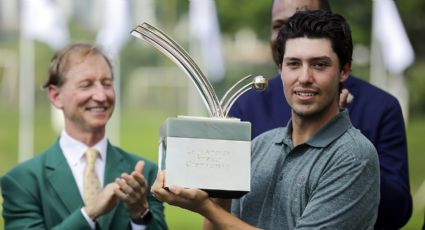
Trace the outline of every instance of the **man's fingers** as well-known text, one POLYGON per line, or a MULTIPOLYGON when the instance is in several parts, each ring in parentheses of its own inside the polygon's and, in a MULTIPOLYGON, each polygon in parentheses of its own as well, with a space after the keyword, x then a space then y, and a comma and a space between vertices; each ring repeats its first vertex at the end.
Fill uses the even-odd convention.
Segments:
POLYGON ((140 191, 146 188, 147 185, 143 175, 136 173, 132 173, 132 175, 122 175, 122 177, 121 178, 125 180, 128 185, 134 189, 132 190, 139 191, 140 191))
POLYGON ((163 188, 162 188, 155 190, 155 198, 163 202, 165 202, 169 204, 179 206, 187 202, 186 198, 182 197, 167 190, 163 188))
POLYGON ((169 203, 171 196, 175 196, 164 188, 155 188, 157 189, 152 189, 152 195, 157 199, 161 201, 169 203))
POLYGON ((347 106, 348 102, 349 91, 347 89, 343 89, 341 92, 340 96, 339 107, 341 108, 345 108, 347 106))
POLYGON ((208 194, 205 192, 199 189, 185 188, 178 186, 171 185, 169 189, 172 193, 182 198, 190 200, 195 200, 201 198, 208 197, 208 194))
POLYGON ((165 194, 169 192, 164 189, 165 177, 165 172, 160 170, 159 172, 158 170, 157 176, 154 183, 151 188, 151 192, 153 196, 162 201, 164 201, 160 196, 165 194))
POLYGON ((101 192, 104 195, 108 197, 114 194, 114 189, 118 188, 118 184, 114 183, 110 183, 106 185, 101 192))
POLYGON ((128 194, 132 192, 133 190, 133 188, 127 184, 125 180, 121 178, 117 178, 115 182, 119 185, 119 189, 121 189, 124 193, 128 194))
POLYGON ((127 194, 124 193, 120 188, 116 188, 115 190, 114 188, 114 192, 117 197, 122 200, 126 199, 127 198, 127 194))
POLYGON ((188 196, 189 194, 189 193, 183 190, 185 189, 179 186, 172 185, 169 187, 169 191, 176 195, 184 197, 188 196))
POLYGON ((106 185, 104 189, 105 190, 112 190, 119 187, 118 186, 116 183, 115 183, 110 183, 106 185))
POLYGON ((165 183, 165 172, 163 171, 158 171, 156 180, 155 181, 153 185, 152 186, 151 190, 153 191, 155 189, 163 188, 165 183))
POLYGON ((144 174, 132 173, 133 179, 133 183, 137 183, 137 186, 143 187, 147 187, 147 183, 144 176, 142 175, 144 174))
POLYGON ((179 197, 183 198, 184 199, 193 200, 196 196, 196 195, 193 190, 194 189, 186 189, 182 187, 173 185, 172 184, 169 188, 170 192, 174 194, 179 197))
POLYGON ((138 173, 143 174, 143 171, 145 162, 143 161, 138 161, 134 169, 134 171, 138 173))

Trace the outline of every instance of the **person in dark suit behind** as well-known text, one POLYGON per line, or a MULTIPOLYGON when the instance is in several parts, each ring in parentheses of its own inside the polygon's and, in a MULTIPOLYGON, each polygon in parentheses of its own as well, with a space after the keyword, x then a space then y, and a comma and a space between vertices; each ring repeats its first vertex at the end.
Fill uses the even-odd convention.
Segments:
POLYGON ((155 179, 158 167, 150 161, 128 153, 110 143, 105 135, 105 127, 114 109, 115 97, 111 64, 101 50, 89 44, 75 43, 64 48, 55 55, 50 63, 49 77, 44 86, 48 91, 48 96, 52 104, 63 111, 65 122, 65 127, 57 141, 47 150, 30 160, 19 164, 2 177, 1 182, 3 200, 3 216, 6 229, 167 229, 163 212, 163 204, 151 196, 149 190, 155 179))
MULTIPOLYGON (((384 91, 354 76, 350 76, 343 84, 343 88, 348 89, 352 97, 347 105, 352 123, 357 128, 373 143, 377 150, 380 163, 381 183, 380 187, 381 197, 377 221, 375 227, 377 229, 399 229, 407 223, 412 213, 412 199, 410 191, 408 172, 407 149, 405 126, 400 105, 396 98, 384 91)), ((252 123, 252 139, 264 132, 279 127, 286 126, 291 114, 291 110, 286 100, 282 100, 283 86, 279 75, 270 80, 268 89, 263 92, 258 92, 251 90, 241 96, 230 109, 229 116, 238 118, 252 123)), ((280 66, 277 58, 276 45, 276 38, 279 30, 283 23, 298 10, 314 10, 318 9, 331 10, 328 1, 324 0, 273 0, 271 14, 272 20, 271 43, 273 58, 277 65, 280 66)))

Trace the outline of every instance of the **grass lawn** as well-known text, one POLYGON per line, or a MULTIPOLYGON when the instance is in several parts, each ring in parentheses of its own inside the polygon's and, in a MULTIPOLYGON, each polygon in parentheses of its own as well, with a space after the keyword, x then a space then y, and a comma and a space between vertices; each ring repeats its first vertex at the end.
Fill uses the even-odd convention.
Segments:
POLYGON ((425 188, 422 188, 422 193, 418 191, 421 185, 425 187, 425 172, 424 168, 425 162, 425 152, 423 146, 425 134, 425 117, 421 117, 412 119, 407 127, 408 146, 409 156, 409 170, 410 184, 411 190, 413 197, 413 204, 414 208, 412 216, 407 225, 402 229, 414 230, 421 229, 424 222, 425 194, 425 188))
MULTIPOLYGON (((139 109, 125 109, 121 115, 121 127, 120 146, 126 150, 143 156, 157 163, 157 146, 159 125, 168 117, 177 115, 175 114, 163 112, 143 111, 139 109)), ((424 139, 425 129, 425 117, 411 120, 408 126, 409 164, 412 194, 414 195, 414 203, 415 209, 412 217, 409 223, 402 229, 420 229, 422 225, 424 216, 424 204, 418 201, 425 200, 425 194, 417 194, 417 191, 425 178, 425 174, 423 168, 425 164, 425 156, 423 150, 422 143, 424 139)), ((2 175, 16 164, 17 160, 18 144, 18 127, 19 115, 16 106, 0 105, 0 167, 0 176, 2 175)), ((49 147, 58 135, 52 131, 49 121, 49 110, 47 105, 41 105, 36 108, 35 123, 35 128, 34 152, 38 153, 49 147)), ((174 207, 166 205, 166 220, 171 229, 200 229, 202 225, 202 219, 199 215, 174 207)), ((0 229, 3 229, 3 219, 0 217, 0 229)))

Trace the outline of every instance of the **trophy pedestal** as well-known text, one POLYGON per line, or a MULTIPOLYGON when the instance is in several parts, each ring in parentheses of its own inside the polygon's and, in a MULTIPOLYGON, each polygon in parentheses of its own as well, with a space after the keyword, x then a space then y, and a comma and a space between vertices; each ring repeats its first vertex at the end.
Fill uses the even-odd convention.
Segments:
POLYGON ((251 140, 251 124, 248 122, 242 122, 237 119, 211 118, 198 117, 180 117, 176 118, 168 118, 161 127, 160 132, 159 159, 159 166, 162 170, 166 170, 166 175, 165 186, 176 185, 188 188, 198 188, 207 192, 211 197, 228 198, 238 198, 250 191, 251 140))

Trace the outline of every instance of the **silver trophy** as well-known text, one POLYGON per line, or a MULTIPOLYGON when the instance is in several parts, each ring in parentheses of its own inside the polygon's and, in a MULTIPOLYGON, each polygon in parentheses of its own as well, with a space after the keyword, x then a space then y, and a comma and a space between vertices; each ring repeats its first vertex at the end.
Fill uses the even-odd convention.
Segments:
POLYGON ((159 169, 167 171, 166 186, 175 185, 192 188, 199 188, 208 192, 211 197, 232 198, 238 198, 250 190, 250 180, 251 126, 250 122, 243 122, 238 119, 227 118, 229 110, 238 97, 251 88, 261 92, 268 87, 268 80, 262 76, 256 76, 248 75, 237 82, 226 92, 220 101, 209 81, 185 50, 164 33, 146 22, 133 29, 131 34, 140 39, 145 40, 167 56, 182 69, 194 84, 202 99, 211 118, 195 117, 188 117, 168 118, 161 127, 160 131, 159 154, 159 169))
POLYGON ((211 117, 219 117, 223 118, 227 116, 229 110, 238 97, 251 88, 253 88, 258 91, 262 91, 266 89, 268 85, 267 79, 260 75, 256 76, 249 75, 243 78, 232 86, 224 95, 222 99, 219 101, 217 96, 209 81, 205 76, 200 69, 184 49, 168 36, 153 26, 146 23, 137 26, 131 33, 135 37, 145 40, 155 47, 167 56, 183 70, 194 84, 202 99, 211 117), (242 85, 249 80, 249 83, 242 85))

